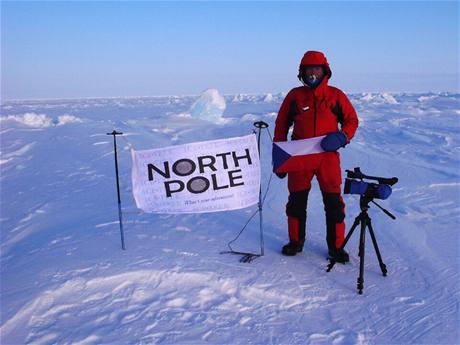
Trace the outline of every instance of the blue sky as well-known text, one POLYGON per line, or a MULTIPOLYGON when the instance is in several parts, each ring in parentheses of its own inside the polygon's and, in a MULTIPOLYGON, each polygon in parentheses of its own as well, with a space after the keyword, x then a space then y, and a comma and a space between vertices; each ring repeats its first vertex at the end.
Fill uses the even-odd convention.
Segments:
POLYGON ((299 85, 296 75, 300 59, 306 50, 322 50, 327 56, 334 74, 330 83, 348 92, 383 91, 397 92, 458 91, 459 47, 459 2, 402 2, 390 1, 368 2, 148 2, 1 2, 1 99, 60 98, 198 94, 206 88, 217 88, 223 93, 281 92, 299 85))

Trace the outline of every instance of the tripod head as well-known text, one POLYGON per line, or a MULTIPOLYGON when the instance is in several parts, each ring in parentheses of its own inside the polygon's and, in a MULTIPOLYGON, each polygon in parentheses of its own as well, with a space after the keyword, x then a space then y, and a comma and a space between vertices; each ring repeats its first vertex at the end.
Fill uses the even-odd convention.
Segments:
POLYGON ((360 198, 360 207, 361 211, 366 212, 370 208, 369 203, 372 202, 373 202, 373 198, 366 197, 365 195, 361 195, 360 198))
POLYGON ((394 220, 397 218, 390 212, 386 209, 381 206, 374 201, 373 198, 368 197, 364 195, 361 195, 360 200, 360 208, 362 213, 366 213, 367 215, 367 210, 370 208, 369 203, 371 202, 384 212, 385 214, 394 220))

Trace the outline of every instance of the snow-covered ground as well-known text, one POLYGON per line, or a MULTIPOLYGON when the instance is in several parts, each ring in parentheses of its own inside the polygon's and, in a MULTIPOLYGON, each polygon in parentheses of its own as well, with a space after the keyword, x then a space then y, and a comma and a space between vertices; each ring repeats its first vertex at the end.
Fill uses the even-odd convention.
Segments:
MULTIPOLYGON (((357 295, 356 282, 359 265, 357 232, 346 246, 351 255, 351 264, 335 266, 332 272, 326 273, 325 219, 320 192, 316 183, 310 195, 306 245, 304 252, 294 257, 283 257, 279 250, 287 240, 284 206, 287 198, 286 180, 273 178, 264 205, 265 256, 247 264, 239 262, 236 256, 220 255, 256 208, 227 212, 193 215, 166 215, 144 214, 135 208, 131 191, 130 148, 147 149, 204 140, 246 135, 252 131, 252 122, 259 119, 269 122, 271 133, 283 94, 225 96, 225 121, 210 122, 190 116, 189 109, 198 97, 187 96, 6 102, 1 107, 1 344, 129 344, 133 343, 196 344, 459 344, 460 113, 459 94, 374 94, 350 95, 361 121, 355 140, 341 152, 343 170, 359 166, 365 174, 400 178, 391 197, 380 203, 398 217, 393 221, 374 206, 370 211, 381 252, 389 272, 387 278, 382 276, 369 237, 367 243, 364 295, 357 295), (120 249, 112 138, 106 134, 114 129, 124 131, 124 138, 118 138, 120 174, 127 251, 120 249)), ((234 246, 241 250, 259 251, 258 220, 257 216, 234 246)), ((262 188, 266 188, 271 172, 271 145, 269 135, 262 136, 262 188)), ((358 196, 347 194, 347 229, 359 213, 358 196)))

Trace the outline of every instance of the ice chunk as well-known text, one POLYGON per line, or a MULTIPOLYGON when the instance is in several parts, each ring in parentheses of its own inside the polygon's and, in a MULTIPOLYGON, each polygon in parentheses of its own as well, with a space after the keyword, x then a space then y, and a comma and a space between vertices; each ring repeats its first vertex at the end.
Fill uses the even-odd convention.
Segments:
POLYGON ((22 115, 11 115, 5 116, 0 118, 1 121, 9 121, 11 120, 31 127, 40 128, 45 128, 55 126, 59 126, 64 125, 70 123, 82 123, 83 120, 75 116, 68 114, 64 114, 58 117, 58 119, 53 119, 49 117, 45 114, 38 114, 34 112, 29 112, 22 115))
POLYGON ((65 114, 58 117, 58 121, 57 124, 58 126, 63 125, 70 123, 82 123, 83 121, 83 120, 75 116, 69 114, 65 114))
POLYGON ((236 94, 233 99, 232 102, 235 103, 242 102, 244 99, 244 95, 240 94, 236 94))
POLYGON ((192 106, 190 110, 191 116, 193 118, 197 118, 215 122, 220 122, 222 115, 226 108, 226 103, 224 97, 220 95, 218 90, 214 89, 208 89, 202 93, 200 97, 192 106))
POLYGON ((268 102, 266 103, 273 102, 274 100, 274 98, 272 94, 271 93, 267 93, 264 99, 264 102, 268 102))
POLYGON ((394 96, 388 93, 384 93, 381 95, 384 100, 389 104, 399 104, 399 102, 393 97, 394 96))
POLYGON ((389 93, 365 93, 361 99, 361 100, 369 102, 375 104, 386 104, 384 103, 391 104, 399 104, 399 103, 394 97, 394 96, 389 93))
POLYGON ((52 119, 47 116, 44 114, 39 114, 32 112, 30 113, 26 113, 22 115, 11 115, 4 117, 1 118, 2 121, 5 121, 12 120, 28 126, 39 128, 44 128, 49 127, 53 125, 52 119))

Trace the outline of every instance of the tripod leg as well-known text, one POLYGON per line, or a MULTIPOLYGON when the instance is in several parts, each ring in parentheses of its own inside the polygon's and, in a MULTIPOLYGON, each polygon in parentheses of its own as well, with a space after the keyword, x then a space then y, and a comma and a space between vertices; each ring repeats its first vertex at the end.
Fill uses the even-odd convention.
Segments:
POLYGON ((348 241, 353 233, 355 229, 358 225, 360 222, 360 216, 357 216, 355 219, 355 220, 346 237, 341 247, 341 249, 344 249, 348 241))
POLYGON ((387 271, 386 266, 383 262, 379 249, 375 235, 371 224, 371 220, 369 219, 368 218, 367 223, 372 240, 373 244, 379 263, 383 276, 385 276, 387 275, 387 271))
POLYGON ((357 285, 358 293, 361 294, 363 293, 364 283, 364 268, 365 246, 365 234, 366 222, 362 220, 361 224, 360 241, 359 245, 360 267, 359 276, 357 280, 357 285))

